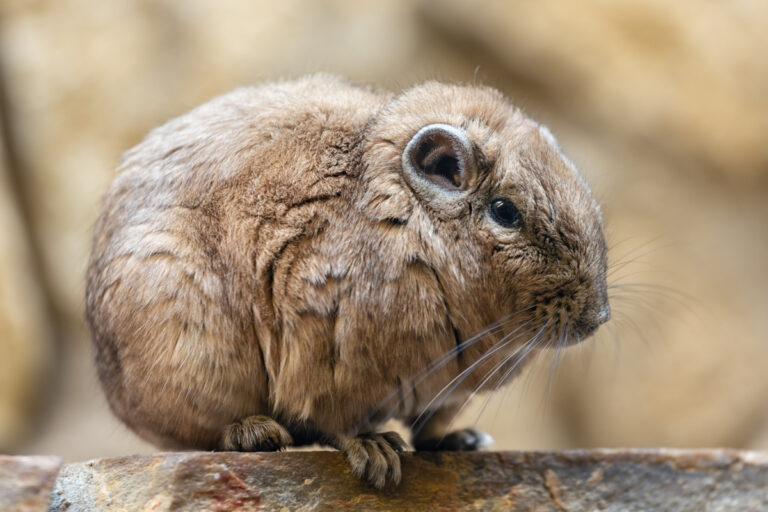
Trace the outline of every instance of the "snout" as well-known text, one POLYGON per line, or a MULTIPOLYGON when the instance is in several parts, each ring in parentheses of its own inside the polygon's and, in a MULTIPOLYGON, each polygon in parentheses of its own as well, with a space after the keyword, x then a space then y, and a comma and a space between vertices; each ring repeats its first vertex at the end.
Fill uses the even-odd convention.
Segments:
POLYGON ((608 322, 611 317, 611 311, 610 306, 607 299, 597 314, 597 318, 598 326, 608 322))
POLYGON ((598 299, 590 301, 585 305, 579 318, 574 325, 574 331, 578 338, 582 340, 590 336, 596 332, 599 327, 609 321, 611 317, 611 310, 607 295, 603 293, 598 299))

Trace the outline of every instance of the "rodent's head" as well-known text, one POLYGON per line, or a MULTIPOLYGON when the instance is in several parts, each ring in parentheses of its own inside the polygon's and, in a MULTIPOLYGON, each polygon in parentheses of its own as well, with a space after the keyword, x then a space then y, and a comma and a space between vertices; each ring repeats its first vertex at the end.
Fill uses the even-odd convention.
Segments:
POLYGON ((562 155, 550 131, 526 117, 493 89, 425 83, 393 99, 369 127, 364 154, 362 209, 377 221, 394 223, 408 241, 402 245, 402 257, 423 259, 434 271, 441 283, 454 325, 466 339, 494 322, 505 322, 502 335, 519 328, 523 343, 538 335, 541 346, 572 343, 585 338, 611 317, 606 284, 606 248, 600 210, 576 168, 562 155))

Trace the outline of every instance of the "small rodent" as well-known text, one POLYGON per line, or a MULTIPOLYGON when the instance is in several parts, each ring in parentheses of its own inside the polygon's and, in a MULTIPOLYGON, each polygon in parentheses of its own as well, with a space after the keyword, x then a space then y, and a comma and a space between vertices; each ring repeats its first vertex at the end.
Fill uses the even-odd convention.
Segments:
POLYGON ((479 385, 494 388, 510 380, 537 349, 582 341, 610 317, 606 283, 606 250, 600 210, 574 166, 562 155, 552 135, 491 88, 427 82, 395 95, 357 87, 335 77, 321 75, 240 89, 216 98, 152 131, 143 142, 125 154, 117 176, 104 197, 87 274, 87 314, 95 345, 98 373, 113 412, 142 437, 163 447, 255 451, 319 442, 344 451, 354 473, 378 488, 401 480, 399 455, 407 444, 394 432, 378 433, 375 428, 390 417, 422 423, 411 441, 415 449, 476 449, 483 438, 473 429, 445 432, 455 413, 479 385))

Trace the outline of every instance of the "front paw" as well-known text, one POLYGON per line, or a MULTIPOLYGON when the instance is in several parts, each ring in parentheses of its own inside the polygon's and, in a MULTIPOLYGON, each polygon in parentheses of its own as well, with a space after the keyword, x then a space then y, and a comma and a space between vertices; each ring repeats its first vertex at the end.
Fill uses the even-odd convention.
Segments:
POLYGON ((473 428, 466 428, 449 433, 441 438, 419 439, 414 441, 414 448, 418 451, 475 451, 493 444, 493 438, 489 435, 483 432, 473 428))
POLYGON ((353 473, 359 478, 367 482, 377 489, 381 489, 389 482, 395 485, 399 484, 401 480, 401 462, 398 454, 405 450, 406 444, 399 434, 391 432, 371 433, 363 434, 353 438, 344 438, 337 443, 337 448, 341 450, 345 455, 353 473))
POLYGON ((226 451, 280 451, 293 444, 292 437, 284 427, 268 416, 258 415, 253 415, 226 426, 222 434, 220 448, 226 451))

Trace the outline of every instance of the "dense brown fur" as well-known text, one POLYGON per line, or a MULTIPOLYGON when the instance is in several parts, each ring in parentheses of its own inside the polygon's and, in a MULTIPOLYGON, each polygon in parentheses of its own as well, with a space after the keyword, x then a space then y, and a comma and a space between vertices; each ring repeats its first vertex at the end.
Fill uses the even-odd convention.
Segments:
POLYGON ((388 417, 415 418, 426 408, 439 409, 413 443, 434 448, 457 407, 494 368, 508 369, 488 384, 497 387, 520 369, 505 359, 538 334, 537 348, 569 334, 571 342, 589 334, 606 318, 605 248, 599 211, 574 167, 561 155, 551 136, 492 89, 427 83, 395 97, 354 87, 334 77, 319 77, 238 90, 218 98, 153 131, 146 140, 126 154, 120 172, 107 193, 96 228, 87 284, 87 311, 95 343, 99 375, 113 411, 138 434, 162 446, 213 449, 278 449, 292 443, 326 442, 346 452, 356 472, 378 486, 399 479, 399 437, 375 434, 375 427, 388 417), (404 170, 403 149, 421 128, 437 123, 455 128, 472 152, 461 189, 448 194, 404 170), (516 230, 501 226, 488 215, 489 202, 498 196, 512 199, 524 219, 516 230), (457 350, 457 344, 507 316, 503 328, 457 350), (503 350, 488 351, 514 328, 520 332, 503 350), (456 352, 425 379, 423 370, 452 350, 456 352), (447 400, 432 400, 450 382, 458 382, 447 400), (478 360, 477 368, 460 381, 452 379, 478 360))

